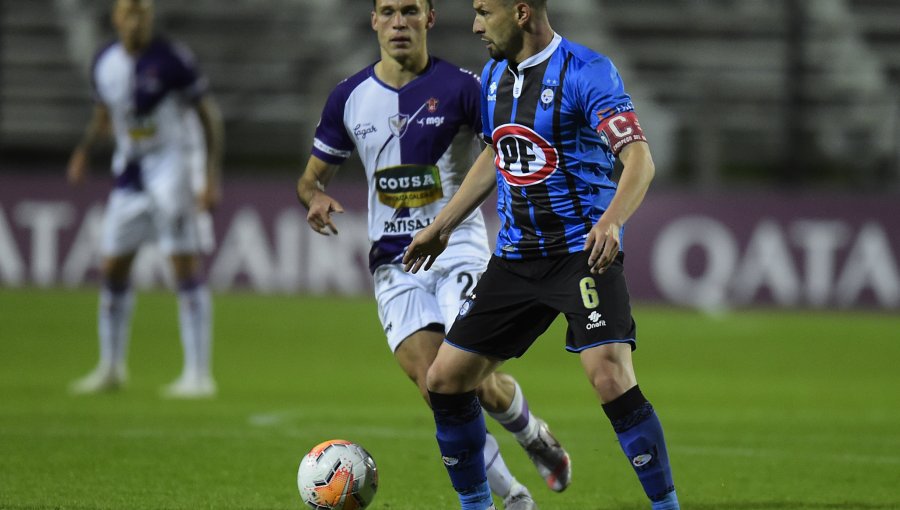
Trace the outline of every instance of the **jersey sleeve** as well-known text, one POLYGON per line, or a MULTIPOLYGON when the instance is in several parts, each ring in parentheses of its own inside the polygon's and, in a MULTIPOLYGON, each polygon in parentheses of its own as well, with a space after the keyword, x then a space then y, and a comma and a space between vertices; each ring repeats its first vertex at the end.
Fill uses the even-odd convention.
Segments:
POLYGON ((107 43, 97 51, 93 57, 90 70, 90 79, 91 91, 93 100, 96 105, 105 105, 105 100, 100 89, 99 83, 100 81, 99 75, 101 62, 107 53, 117 42, 113 41, 107 43))
POLYGON ((326 102, 319 122, 315 131, 312 154, 329 164, 340 164, 350 157, 354 148, 354 143, 347 131, 344 121, 344 115, 347 99, 342 87, 338 86, 330 95, 326 102))
POLYGON ((196 59, 190 49, 185 45, 175 42, 172 46, 172 87, 182 92, 187 100, 192 101, 198 101, 208 90, 208 80, 200 71, 196 59))
POLYGON ((577 83, 579 89, 578 93, 586 120, 592 129, 596 130, 615 156, 629 143, 646 140, 637 118, 631 98, 625 91, 623 83, 618 71, 611 61, 605 57, 599 57, 581 69, 577 83))

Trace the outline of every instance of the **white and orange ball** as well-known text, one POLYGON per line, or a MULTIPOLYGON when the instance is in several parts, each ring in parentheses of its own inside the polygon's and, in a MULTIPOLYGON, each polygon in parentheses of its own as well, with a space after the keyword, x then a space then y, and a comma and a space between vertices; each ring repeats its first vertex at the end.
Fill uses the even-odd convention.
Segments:
POLYGON ((324 442, 314 447, 302 460, 299 467, 297 479, 299 492, 302 499, 308 506, 316 510, 360 510, 365 508, 373 501, 378 485, 378 476, 375 462, 366 450, 353 442, 336 439, 324 442))

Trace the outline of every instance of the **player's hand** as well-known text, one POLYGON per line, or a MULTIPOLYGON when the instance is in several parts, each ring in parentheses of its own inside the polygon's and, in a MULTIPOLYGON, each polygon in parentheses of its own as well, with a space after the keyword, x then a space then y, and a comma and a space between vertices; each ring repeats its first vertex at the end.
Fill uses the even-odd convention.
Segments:
POLYGON ((403 258, 404 270, 408 272, 417 273, 424 265, 424 270, 429 270, 437 257, 446 249, 449 239, 449 235, 443 233, 434 223, 415 235, 405 252, 403 258))
POLYGON ((586 238, 584 250, 589 252, 588 264, 590 268, 590 272, 594 274, 602 274, 615 259, 619 251, 620 243, 620 235, 621 225, 616 224, 606 219, 604 214, 600 219, 592 228, 586 238))
POLYGON ((310 201, 307 222, 314 231, 322 235, 328 236, 332 234, 337 235, 338 231, 331 218, 331 213, 343 213, 344 209, 339 202, 322 192, 317 192, 310 201))
POLYGON ((67 179, 70 184, 75 185, 81 184, 85 179, 88 172, 88 162, 89 160, 88 153, 85 149, 78 147, 73 152, 69 160, 67 168, 67 179))

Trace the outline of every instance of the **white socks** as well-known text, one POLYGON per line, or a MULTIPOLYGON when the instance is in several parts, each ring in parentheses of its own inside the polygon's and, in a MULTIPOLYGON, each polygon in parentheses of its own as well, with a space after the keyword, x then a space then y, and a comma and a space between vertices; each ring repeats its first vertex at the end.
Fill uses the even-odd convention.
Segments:
POLYGON ((98 312, 98 329, 100 349, 100 366, 114 368, 124 367, 130 334, 130 327, 135 299, 133 290, 129 287, 114 290, 104 284, 100 293, 98 312))
POLYGON ((508 496, 512 486, 516 481, 506 465, 499 451, 499 446, 496 439, 489 433, 486 436, 485 446, 483 451, 487 475, 487 479, 491 492, 503 498, 508 496))
POLYGON ((187 377, 206 378, 211 375, 211 298, 207 287, 201 283, 182 287, 178 292, 178 298, 180 333, 184 354, 184 367, 182 375, 187 377))
POLYGON ((487 413, 501 424, 504 428, 513 433, 516 438, 520 443, 524 444, 535 438, 538 432, 538 421, 530 418, 531 416, 527 402, 517 381, 515 384, 515 393, 509 408, 505 411, 499 413, 489 412, 487 413))

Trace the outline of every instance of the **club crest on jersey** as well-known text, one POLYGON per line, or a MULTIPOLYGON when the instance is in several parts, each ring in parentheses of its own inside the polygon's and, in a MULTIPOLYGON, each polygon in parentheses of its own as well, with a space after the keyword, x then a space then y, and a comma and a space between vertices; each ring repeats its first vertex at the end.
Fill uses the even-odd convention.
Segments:
POLYGON ((398 113, 389 117, 389 128, 392 134, 398 138, 402 138, 406 131, 409 125, 410 116, 406 114, 398 113))
POLYGON ((558 87, 545 85, 543 89, 540 96, 540 105, 543 110, 547 110, 552 105, 554 100, 556 96, 556 88, 558 87))
POLYGON ((559 157, 557 150, 535 131, 525 126, 517 124, 505 124, 496 128, 491 136, 496 153, 495 164, 506 182, 512 186, 529 186, 543 182, 556 171, 559 157))
POLYGON ((426 103, 427 105, 427 109, 429 113, 434 113, 436 112, 438 108, 439 100, 436 98, 432 97, 426 103))

